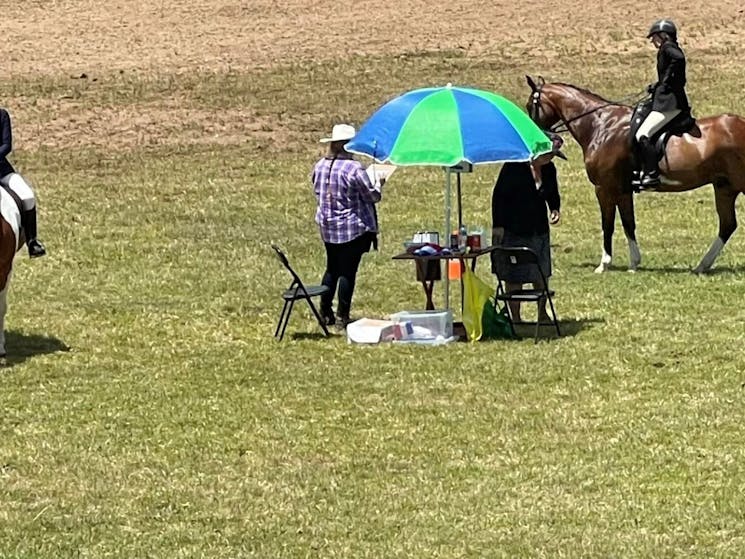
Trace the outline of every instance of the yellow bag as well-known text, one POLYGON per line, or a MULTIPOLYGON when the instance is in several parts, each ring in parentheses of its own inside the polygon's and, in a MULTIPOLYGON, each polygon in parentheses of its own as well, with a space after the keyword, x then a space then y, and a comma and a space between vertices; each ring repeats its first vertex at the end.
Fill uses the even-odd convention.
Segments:
POLYGON ((469 340, 473 342, 480 340, 484 332, 482 323, 484 308, 494 293, 494 289, 485 282, 476 276, 476 274, 466 265, 463 275, 464 302, 463 313, 463 322, 469 340))

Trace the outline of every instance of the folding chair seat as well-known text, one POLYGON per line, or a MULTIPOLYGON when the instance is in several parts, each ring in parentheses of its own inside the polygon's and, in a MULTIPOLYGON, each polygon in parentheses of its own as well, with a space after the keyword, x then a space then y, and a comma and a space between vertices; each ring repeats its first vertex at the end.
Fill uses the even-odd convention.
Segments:
POLYGON ((287 326, 294 303, 299 300, 305 300, 309 306, 326 337, 330 335, 325 322, 313 302, 312 298, 319 297, 328 291, 327 287, 323 285, 305 285, 291 266, 284 252, 277 245, 273 244, 271 246, 274 251, 277 258, 291 275, 293 280, 289 288, 284 291, 282 295, 284 303, 277 327, 275 331, 275 336, 282 340, 287 326))
POLYGON ((507 308, 507 315, 509 319, 513 335, 515 334, 514 321, 509 306, 509 302, 533 302, 538 303, 542 298, 546 299, 550 307, 552 319, 550 323, 540 322, 540 316, 536 321, 535 340, 537 344, 539 335, 539 329, 541 325, 553 325, 558 336, 562 336, 552 299, 555 294, 553 290, 548 289, 548 281, 540 266, 537 254, 528 247, 495 247, 494 254, 498 261, 494 269, 497 279, 497 288, 495 296, 495 308, 499 301, 503 302, 507 308), (543 289, 523 288, 507 292, 505 276, 508 276, 509 268, 517 266, 528 266, 536 269, 543 282, 543 289))

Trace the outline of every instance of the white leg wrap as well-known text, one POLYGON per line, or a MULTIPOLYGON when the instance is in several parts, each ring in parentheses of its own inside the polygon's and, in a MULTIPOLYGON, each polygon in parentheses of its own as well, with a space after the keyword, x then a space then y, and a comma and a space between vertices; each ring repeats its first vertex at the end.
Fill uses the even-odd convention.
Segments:
POLYGON ((713 242, 707 253, 706 253, 697 267, 692 271, 695 273, 704 273, 710 269, 726 243, 718 236, 713 242))
POLYGON ((641 253, 638 245, 636 241, 631 239, 627 239, 629 248, 629 271, 636 271, 641 262, 641 253))
POLYGON ((595 269, 595 273, 602 273, 608 269, 611 264, 612 258, 603 248, 603 252, 600 265, 595 269))

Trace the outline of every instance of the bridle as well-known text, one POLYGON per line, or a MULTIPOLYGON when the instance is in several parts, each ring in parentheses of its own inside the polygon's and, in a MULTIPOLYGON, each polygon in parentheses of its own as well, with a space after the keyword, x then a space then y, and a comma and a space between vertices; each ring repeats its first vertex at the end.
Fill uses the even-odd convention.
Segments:
MULTIPOLYGON (((625 106, 630 107, 625 103, 634 99, 634 105, 649 95, 645 89, 640 93, 632 94, 618 101, 609 101, 573 117, 567 120, 557 111, 560 120, 549 128, 549 132, 560 133, 570 131, 569 124, 608 106, 625 106)), ((541 95, 543 83, 535 86, 531 97, 532 99, 529 111, 529 115, 532 120, 537 123, 540 115, 541 106, 541 95)))

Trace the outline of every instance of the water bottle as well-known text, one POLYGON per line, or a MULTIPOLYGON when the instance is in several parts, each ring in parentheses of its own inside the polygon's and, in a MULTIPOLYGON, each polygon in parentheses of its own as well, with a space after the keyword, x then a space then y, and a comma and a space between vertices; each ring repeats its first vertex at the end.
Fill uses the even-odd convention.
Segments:
POLYGON ((462 224, 459 230, 458 247, 460 251, 465 251, 467 244, 467 231, 466 226, 462 224))

